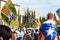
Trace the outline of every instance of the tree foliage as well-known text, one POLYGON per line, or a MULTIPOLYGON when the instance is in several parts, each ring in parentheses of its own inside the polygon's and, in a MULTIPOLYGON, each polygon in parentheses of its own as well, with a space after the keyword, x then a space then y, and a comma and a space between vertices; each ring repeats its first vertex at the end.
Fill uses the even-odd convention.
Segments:
POLYGON ((41 22, 42 23, 47 20, 45 17, 42 17, 41 22))

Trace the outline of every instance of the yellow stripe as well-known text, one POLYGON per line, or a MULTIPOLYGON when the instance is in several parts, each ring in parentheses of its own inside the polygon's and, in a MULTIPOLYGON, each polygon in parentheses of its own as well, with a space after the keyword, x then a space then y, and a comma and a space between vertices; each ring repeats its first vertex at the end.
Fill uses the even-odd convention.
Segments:
POLYGON ((45 37, 42 33, 42 37, 41 40, 44 40, 45 38, 45 37))

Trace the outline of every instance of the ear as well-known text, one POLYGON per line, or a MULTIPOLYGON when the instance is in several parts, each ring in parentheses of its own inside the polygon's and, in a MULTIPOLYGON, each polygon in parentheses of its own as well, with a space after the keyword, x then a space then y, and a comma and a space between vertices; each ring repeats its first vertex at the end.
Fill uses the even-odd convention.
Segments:
POLYGON ((2 36, 1 38, 0 36, 0 40, 3 40, 2 36))

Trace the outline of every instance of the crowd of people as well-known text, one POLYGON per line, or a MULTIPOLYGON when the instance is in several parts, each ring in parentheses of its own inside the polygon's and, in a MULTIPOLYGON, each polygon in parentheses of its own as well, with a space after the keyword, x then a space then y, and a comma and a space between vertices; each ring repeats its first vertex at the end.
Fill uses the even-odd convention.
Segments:
POLYGON ((12 28, 9 27, 4 25, 0 25, 0 40, 37 40, 38 39, 38 35, 39 33, 38 29, 30 29, 20 28, 20 27, 16 29, 12 28))
MULTIPOLYGON (((55 40, 56 36, 57 38, 57 33, 56 28, 57 30, 56 25, 56 23, 55 22, 53 13, 49 12, 51 13, 48 13, 47 18, 47 20, 43 23, 42 24, 40 28, 41 29, 26 29, 25 27, 21 28, 19 27, 15 29, 13 28, 15 27, 4 26, 6 25, 0 25, 0 40, 42 40, 43 38, 41 38, 43 34, 44 36, 44 39, 45 40, 55 40)), ((59 40, 60 40, 60 39, 59 38, 59 40)))

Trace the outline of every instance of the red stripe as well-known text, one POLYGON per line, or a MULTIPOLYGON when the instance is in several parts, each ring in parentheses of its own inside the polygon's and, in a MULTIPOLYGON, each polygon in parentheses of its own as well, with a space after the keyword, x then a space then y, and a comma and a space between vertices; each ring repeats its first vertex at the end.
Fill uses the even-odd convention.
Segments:
POLYGON ((40 36, 40 40, 41 40, 42 35, 41 31, 39 35, 40 36))
POLYGON ((59 36, 58 39, 59 40, 60 40, 59 36))
POLYGON ((45 39, 43 40, 46 40, 46 36, 45 39))
MULTIPOLYGON (((39 35, 40 36, 39 40, 41 40, 43 34, 40 32, 39 35)), ((46 40, 46 37, 43 39, 46 40)))

